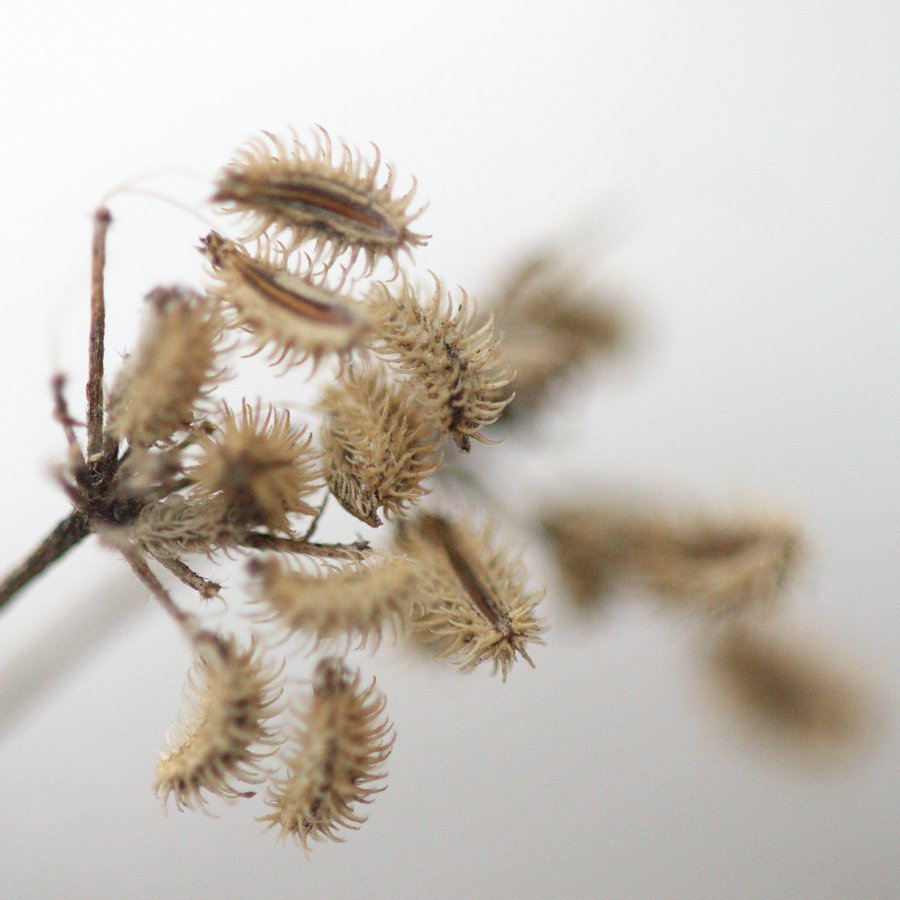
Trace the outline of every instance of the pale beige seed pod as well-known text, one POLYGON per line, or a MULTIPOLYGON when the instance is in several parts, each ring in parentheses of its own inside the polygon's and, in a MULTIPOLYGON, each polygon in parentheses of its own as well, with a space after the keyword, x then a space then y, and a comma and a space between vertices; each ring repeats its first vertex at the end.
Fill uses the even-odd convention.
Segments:
POLYGON ((474 307, 465 292, 458 301, 448 295, 437 277, 432 295, 423 304, 418 292, 403 276, 394 291, 380 283, 375 285, 371 306, 375 334, 373 349, 403 375, 417 398, 461 449, 469 450, 472 439, 490 443, 481 433, 481 429, 495 422, 512 397, 502 395, 512 378, 500 352, 499 341, 490 320, 476 326, 474 307))
POLYGON ((708 658, 714 687, 741 723, 775 750, 793 752, 803 762, 820 763, 844 759, 870 737, 877 724, 877 705, 860 675, 844 662, 836 663, 834 650, 812 643, 808 636, 781 631, 740 626, 724 630, 711 645, 708 658))
POLYGON ((201 250, 210 262, 213 281, 210 292, 228 311, 228 326, 249 332, 260 351, 268 348, 275 365, 284 361, 293 366, 311 357, 316 362, 327 354, 346 355, 361 342, 369 327, 365 305, 344 291, 346 272, 334 285, 329 278, 329 268, 323 268, 316 274, 316 261, 309 261, 305 267, 289 267, 286 253, 263 250, 253 256, 238 244, 212 232, 202 242, 201 250))
POLYGON ((287 774, 274 782, 266 798, 272 811, 259 819, 269 828, 278 827, 281 838, 295 837, 308 853, 310 840, 327 839, 341 843, 340 828, 358 829, 367 819, 356 809, 385 788, 373 786, 385 777, 383 765, 390 753, 394 739, 391 725, 384 713, 386 701, 376 689, 374 679, 368 687, 363 687, 360 672, 351 672, 338 657, 327 657, 318 663, 314 676, 312 696, 305 709, 297 710, 295 731, 286 753, 287 774))
POLYGON ((231 798, 254 796, 255 791, 242 789, 240 785, 257 785, 265 779, 260 762, 271 755, 277 745, 277 734, 269 721, 278 713, 281 690, 274 684, 281 672, 259 660, 255 642, 245 651, 231 638, 226 639, 206 632, 197 637, 194 671, 189 679, 191 694, 181 732, 169 752, 161 754, 156 773, 156 791, 166 805, 171 795, 178 809, 204 807, 208 794, 231 798))
POLYGON ((528 591, 526 584, 526 573, 521 560, 509 554, 487 524, 477 531, 460 522, 433 515, 424 515, 403 525, 397 546, 419 564, 420 588, 411 627, 425 642, 437 644, 441 657, 449 657, 466 672, 488 661, 492 664, 494 675, 499 670, 505 682, 512 663, 520 657, 535 666, 525 646, 544 643, 545 620, 535 616, 535 609, 545 593, 528 591))
POLYGON ((418 588, 418 578, 415 566, 403 557, 374 555, 364 561, 324 567, 314 573, 293 569, 283 559, 272 557, 250 563, 250 571, 254 575, 257 588, 256 604, 261 620, 274 621, 289 633, 306 636, 317 646, 323 642, 345 643, 361 647, 371 640, 379 642, 386 629, 398 635, 410 615, 413 599, 418 588))
POLYGON ((349 371, 341 380, 325 388, 319 405, 326 415, 320 438, 323 450, 323 471, 332 493, 347 511, 372 527, 380 526, 382 521, 377 512, 380 507, 386 519, 403 513, 407 507, 429 492, 422 482, 439 469, 442 463, 440 429, 417 405, 411 392, 400 385, 391 385, 386 372, 379 367, 368 372, 349 371))
POLYGON ((556 254, 545 252, 528 257, 517 266, 502 286, 490 306, 496 328, 503 334, 503 353, 515 373, 515 402, 504 411, 513 415, 532 412, 544 399, 550 390, 568 374, 586 365, 589 361, 607 356, 622 345, 624 333, 623 316, 616 306, 598 292, 588 289, 575 271, 556 254))
POLYGON ((110 535, 114 542, 124 539, 140 552, 162 560, 181 559, 184 555, 197 554, 209 555, 219 550, 227 550, 239 546, 247 531, 245 524, 234 521, 226 504, 221 497, 189 497, 175 494, 163 500, 150 503, 143 507, 133 522, 121 529, 110 529, 110 535))
POLYGON ((801 555, 801 539, 797 528, 785 518, 772 516, 717 517, 697 514, 686 521, 652 516, 635 525, 629 563, 640 579, 662 595, 686 608, 712 616, 770 612, 776 605, 788 576, 794 569, 801 555))
POLYGON ((303 499, 321 488, 318 465, 319 455, 312 447, 312 436, 292 427, 290 413, 270 406, 265 411, 244 401, 239 415, 224 405, 220 429, 212 434, 201 434, 196 442, 201 455, 188 474, 196 484, 197 496, 218 497, 225 503, 230 520, 249 525, 263 525, 273 531, 291 532, 290 515, 314 516, 318 510, 303 499))
POLYGON ((390 165, 383 177, 379 149, 374 146, 374 158, 370 163, 346 144, 341 145, 339 160, 328 132, 320 128, 314 142, 305 144, 294 134, 291 146, 266 131, 243 151, 221 172, 213 202, 224 202, 234 211, 249 216, 256 226, 249 238, 259 237, 268 229, 285 236, 291 252, 306 240, 315 241, 317 251, 334 259, 347 250, 351 253, 349 268, 362 253, 367 272, 382 258, 389 258, 396 268, 399 254, 425 244, 429 236, 413 232, 410 226, 423 210, 410 211, 416 185, 414 181, 406 194, 394 196, 395 172, 390 165))
POLYGON ((188 428, 195 420, 198 406, 225 374, 218 361, 224 322, 212 301, 186 288, 156 288, 147 296, 148 312, 136 351, 126 359, 112 388, 108 405, 108 430, 133 445, 144 447, 169 439, 174 433, 188 428))

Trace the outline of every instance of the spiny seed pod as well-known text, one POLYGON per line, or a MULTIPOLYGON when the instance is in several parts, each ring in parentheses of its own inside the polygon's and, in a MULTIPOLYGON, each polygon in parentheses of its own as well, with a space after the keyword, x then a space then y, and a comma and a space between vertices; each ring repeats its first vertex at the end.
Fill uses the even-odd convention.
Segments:
POLYGON ((257 237, 270 228, 276 233, 285 232, 289 235, 288 248, 291 252, 307 239, 315 240, 319 251, 324 252, 329 245, 332 260, 348 249, 352 252, 349 268, 363 252, 368 272, 381 257, 388 257, 396 266, 399 253, 427 243, 428 236, 410 231, 410 225, 423 211, 409 212, 416 185, 415 180, 406 195, 393 197, 395 171, 388 165, 386 178, 382 184, 380 154, 376 146, 374 160, 369 164, 342 143, 340 160, 335 160, 331 138, 322 128, 313 146, 304 145, 295 134, 290 148, 279 138, 267 132, 238 154, 236 159, 225 168, 219 179, 213 201, 227 203, 232 210, 250 215, 257 225, 249 238, 257 237))
POLYGON ((225 405, 221 431, 213 435, 201 434, 197 442, 202 456, 189 473, 196 483, 200 496, 220 496, 225 503, 231 519, 249 525, 261 524, 272 530, 290 532, 289 514, 315 515, 318 510, 302 499, 322 486, 318 484, 317 453, 311 450, 312 435, 304 437, 305 429, 292 429, 289 411, 277 412, 271 405, 264 414, 259 407, 253 407, 243 401, 240 417, 225 405))
POLYGON ((875 705, 861 681, 851 670, 838 665, 818 647, 811 645, 807 638, 738 626, 724 631, 713 645, 710 658, 716 686, 735 711, 744 716, 746 723, 767 728, 771 735, 786 742, 778 747, 799 751, 806 760, 821 762, 840 757, 859 743, 875 724, 875 705))
POLYGON ((327 267, 316 277, 314 262, 309 261, 306 270, 289 268, 284 254, 263 250, 254 256, 237 244, 212 231, 202 242, 201 250, 210 262, 215 281, 210 293, 230 310, 229 327, 244 329, 251 334, 260 351, 271 345, 271 356, 275 364, 285 361, 294 366, 311 356, 316 362, 329 352, 343 356, 359 344, 368 327, 364 306, 343 291, 346 273, 336 286, 329 285, 327 267))
POLYGON ((622 343, 623 319, 614 307, 580 285, 575 273, 568 270, 555 254, 542 253, 524 260, 513 272, 491 306, 495 325, 503 334, 504 355, 516 373, 515 386, 516 401, 505 412, 531 412, 544 398, 549 389, 567 373, 594 359, 608 354, 622 343))
POLYGON ((440 430, 413 401, 413 395, 399 385, 391 385, 384 370, 378 369, 366 373, 350 372, 340 381, 326 388, 319 405, 326 415, 321 437, 324 473, 333 494, 347 511, 372 527, 382 525, 377 510, 381 507, 386 518, 403 514, 405 508, 429 492, 421 483, 440 468, 443 460, 440 451, 440 430))
POLYGON ((176 432, 189 427, 194 420, 197 405, 222 378, 224 370, 216 364, 224 321, 211 301, 186 288, 156 288, 146 297, 151 317, 145 322, 137 351, 127 358, 112 389, 108 407, 108 428, 112 433, 134 445, 144 447, 169 438, 176 432))
POLYGON ((317 573, 297 571, 278 558, 270 557, 262 561, 253 560, 249 567, 258 584, 258 606, 267 621, 275 621, 290 632, 308 635, 317 647, 323 641, 346 641, 362 647, 371 637, 378 643, 386 626, 398 634, 409 615, 418 582, 414 566, 403 557, 378 557, 337 567, 330 566, 317 573))
POLYGON ((476 328, 472 327, 474 312, 464 291, 458 304, 445 291, 440 281, 435 277, 435 288, 430 299, 423 306, 416 291, 403 276, 398 290, 392 292, 383 284, 376 284, 371 306, 375 327, 374 349, 396 369, 407 376, 414 393, 462 450, 469 450, 472 438, 490 444, 480 433, 480 429, 496 421, 513 396, 500 396, 512 379, 501 356, 497 339, 490 320, 476 328))
POLYGON ((279 827, 282 840, 292 835, 308 853, 310 839, 318 840, 324 838, 339 842, 343 840, 337 832, 339 828, 357 829, 367 819, 354 809, 354 805, 371 802, 372 796, 385 788, 371 786, 385 777, 381 767, 390 754, 393 742, 392 728, 385 715, 385 698, 375 690, 375 681, 363 689, 360 674, 350 672, 338 658, 328 657, 318 663, 314 677, 312 698, 307 708, 299 712, 296 731, 287 754, 288 775, 275 782, 267 797, 272 812, 260 818, 268 828, 279 827))
POLYGON ((211 554, 219 550, 227 550, 239 546, 246 533, 246 525, 235 521, 222 497, 186 497, 175 494, 165 499, 145 505, 131 524, 111 534, 114 540, 123 537, 140 552, 162 560, 177 560, 189 554, 211 554))
POLYGON ((258 784, 265 779, 259 768, 260 760, 271 755, 277 736, 268 721, 278 713, 277 703, 282 693, 273 683, 280 673, 266 666, 255 657, 256 645, 242 651, 233 640, 203 632, 197 641, 197 655, 194 672, 188 680, 193 696, 188 699, 189 714, 171 752, 162 754, 157 766, 156 791, 166 805, 172 795, 178 809, 203 807, 207 800, 205 793, 231 798, 254 796, 255 791, 242 791, 237 783, 258 784))
POLYGON ((773 608, 787 576, 797 562, 801 549, 800 537, 795 528, 785 520, 773 517, 726 520, 699 517, 686 523, 675 523, 658 519, 649 519, 635 525, 629 562, 633 569, 658 592, 690 608, 715 616, 747 612, 768 612, 773 608))
POLYGON ((525 648, 530 643, 543 644, 544 621, 533 614, 544 593, 529 593, 525 586, 525 572, 521 561, 506 555, 487 526, 476 534, 463 524, 432 515, 425 515, 403 526, 398 547, 419 563, 421 592, 417 598, 417 611, 411 626, 426 641, 440 645, 441 656, 454 658, 463 671, 469 671, 489 660, 505 681, 511 665, 519 655, 533 667, 533 662, 525 648))

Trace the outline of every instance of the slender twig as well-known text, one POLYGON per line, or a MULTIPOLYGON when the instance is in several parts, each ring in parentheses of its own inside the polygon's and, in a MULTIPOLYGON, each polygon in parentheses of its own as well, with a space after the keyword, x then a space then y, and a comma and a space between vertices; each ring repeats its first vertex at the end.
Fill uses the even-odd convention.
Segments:
POLYGON ((75 425, 84 425, 73 418, 70 413, 64 391, 66 380, 66 376, 58 372, 52 379, 51 384, 54 401, 54 419, 62 426, 69 449, 78 448, 78 442, 74 429, 75 425))
POLYGON ((133 550, 120 548, 126 560, 136 575, 158 600, 165 610, 187 634, 193 638, 197 631, 197 627, 193 616, 182 610, 172 599, 156 576, 150 569, 143 557, 133 550))
POLYGON ((0 585, 0 609, 18 592, 91 532, 89 521, 82 513, 74 511, 59 523, 23 563, 9 574, 0 585))
POLYGON ((318 557, 349 559, 357 559, 370 548, 368 541, 362 540, 347 544, 335 543, 331 544, 310 542, 303 539, 285 538, 250 531, 241 542, 246 548, 304 554, 309 556, 318 557))
POLYGON ((200 575, 180 560, 161 558, 159 562, 185 584, 195 590, 205 599, 211 599, 220 593, 221 585, 200 575))
POLYGON ((104 277, 107 233, 113 217, 107 208, 102 207, 95 212, 92 247, 91 314, 89 345, 89 376, 87 386, 88 458, 103 451, 103 383, 105 316, 104 277))

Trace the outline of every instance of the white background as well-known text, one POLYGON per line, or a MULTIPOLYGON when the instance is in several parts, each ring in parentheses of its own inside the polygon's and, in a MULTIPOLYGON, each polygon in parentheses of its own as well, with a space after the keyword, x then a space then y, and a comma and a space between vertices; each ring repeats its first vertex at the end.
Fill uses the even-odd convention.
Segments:
MULTIPOLYGON (((370 822, 342 846, 316 845, 311 859, 258 830, 259 804, 164 817, 150 787, 156 752, 176 715, 189 653, 177 631, 108 552, 86 544, 28 592, 0 623, 0 897, 892 897, 898 892, 896 474, 897 215, 896 10, 888 2, 476 3, 87 3, 7 10, 0 42, 2 213, 2 561, 11 566, 66 510, 50 471, 62 458, 62 436, 51 420, 47 380, 58 367, 72 374, 77 402, 84 371, 91 210, 111 186, 160 166, 213 174, 252 133, 321 124, 356 144, 374 140, 432 203, 421 223, 435 238, 416 261, 479 294, 520 252, 553 235, 578 242, 597 282, 622 297, 637 324, 635 350, 545 419, 531 445, 475 448, 500 493, 546 498, 587 483, 729 510, 750 502, 784 508, 805 524, 811 551, 787 601, 789 621, 859 663, 881 698, 882 728, 866 754, 851 764, 810 774, 771 749, 751 745, 708 708, 692 628, 633 599, 585 622, 567 613, 555 574, 537 547, 529 551, 536 581, 549 583, 550 635, 533 671, 517 666, 505 685, 481 672, 467 677, 388 650, 365 662, 387 694, 399 733, 387 790, 370 809, 370 822), (104 638, 113 604, 134 610, 104 638)), ((199 279, 202 261, 192 248, 204 227, 179 210, 137 196, 113 199, 109 292, 111 362, 133 339, 141 298, 155 283, 199 279)), ((171 174, 161 188, 196 203, 207 187, 171 174)))

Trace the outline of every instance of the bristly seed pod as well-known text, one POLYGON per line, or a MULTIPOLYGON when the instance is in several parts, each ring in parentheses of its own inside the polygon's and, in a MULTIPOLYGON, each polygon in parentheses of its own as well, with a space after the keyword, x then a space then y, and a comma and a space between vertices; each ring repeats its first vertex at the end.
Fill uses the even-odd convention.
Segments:
POLYGON ((375 327, 374 349, 396 369, 407 376, 411 388, 462 450, 469 450, 472 438, 490 444, 480 433, 480 429, 495 422, 512 397, 502 391, 512 380, 500 353, 499 342, 490 319, 475 329, 471 326, 476 315, 464 291, 458 304, 446 293, 440 281, 435 277, 435 288, 429 301, 423 306, 416 291, 403 276, 398 291, 392 292, 383 284, 376 284, 371 306, 375 327))
POLYGON ((392 727, 384 715, 385 699, 375 688, 375 680, 366 688, 361 687, 361 676, 350 672, 338 658, 328 657, 318 663, 313 681, 313 695, 307 708, 298 714, 298 727, 287 755, 288 775, 275 782, 266 799, 274 811, 258 819, 266 823, 266 828, 279 827, 282 840, 293 835, 308 853, 310 840, 326 838, 340 843, 343 839, 336 831, 340 828, 358 829, 367 818, 353 809, 356 804, 367 803, 384 788, 371 785, 385 777, 381 767, 390 754, 393 742, 392 727))
POLYGON ((151 316, 144 326, 137 349, 124 363, 111 392, 108 407, 108 427, 111 432, 137 446, 146 447, 169 438, 176 432, 188 428, 195 419, 197 405, 223 376, 224 370, 216 362, 224 321, 210 301, 187 288, 156 288, 146 297, 151 316))
POLYGON ((371 637, 378 643, 386 626, 398 635, 409 615, 418 582, 414 565, 403 557, 374 557, 362 562, 349 563, 341 567, 330 566, 315 574, 292 569, 280 558, 270 557, 262 561, 254 560, 248 565, 258 584, 258 606, 267 621, 275 621, 292 633, 308 635, 317 647, 323 641, 355 643, 362 648, 371 637))
POLYGON ((368 327, 364 305, 343 292, 346 273, 335 287, 329 286, 327 267, 317 276, 312 273, 316 265, 310 260, 306 271, 289 269, 284 253, 263 251, 254 256, 237 244, 212 231, 202 242, 201 250, 210 262, 215 282, 210 293, 230 309, 229 327, 244 329, 251 334, 260 351, 271 345, 271 355, 276 365, 286 360, 289 365, 299 364, 310 356, 317 362, 326 353, 345 355, 359 344, 368 327))
POLYGON ((491 660, 495 675, 499 668, 505 682, 511 665, 518 655, 535 666, 524 646, 531 643, 543 644, 544 620, 536 617, 534 611, 544 594, 526 592, 524 568, 520 560, 510 557, 502 550, 488 527, 475 534, 465 526, 434 515, 425 515, 412 522, 404 523, 398 546, 420 564, 421 592, 417 599, 417 612, 412 621, 412 628, 427 641, 441 646, 441 656, 454 658, 463 671, 470 671, 483 662, 491 660))
POLYGON ((366 373, 350 372, 340 381, 326 388, 319 405, 326 415, 320 439, 323 449, 324 473, 333 494, 347 511, 372 527, 382 525, 376 510, 382 508, 386 518, 403 514, 405 508, 429 492, 421 483, 440 468, 443 460, 440 451, 440 429, 415 403, 411 394, 400 386, 390 384, 386 372, 377 369, 366 373))
POLYGON ((265 779, 259 768, 260 760, 272 754, 277 735, 268 723, 277 713, 281 690, 272 684, 281 672, 267 667, 255 657, 256 645, 242 651, 232 639, 224 639, 206 632, 197 639, 197 655, 194 674, 188 681, 194 696, 188 700, 190 714, 183 726, 183 733, 176 746, 168 753, 162 754, 157 767, 156 790, 165 805, 173 795, 177 809, 202 807, 206 802, 205 792, 229 798, 251 797, 256 792, 240 790, 237 783, 258 784, 265 779))
POLYGON ((324 252, 329 244, 332 261, 349 248, 352 253, 350 268, 362 251, 369 272, 381 257, 390 258, 396 268, 399 253, 427 243, 428 236, 410 231, 410 225, 423 211, 409 212, 416 184, 403 196, 393 197, 394 171, 389 165, 386 179, 381 186, 380 154, 376 146, 374 160, 368 164, 343 143, 340 160, 335 161, 330 135, 321 128, 316 143, 309 148, 294 135, 292 147, 288 149, 282 140, 267 132, 248 146, 221 173, 212 202, 225 202, 235 211, 248 214, 256 220, 256 227, 248 239, 259 237, 268 229, 289 234, 288 248, 291 252, 307 239, 315 240, 319 251, 324 252))
POLYGON ((188 473, 196 483, 199 496, 220 496, 225 502, 230 518, 248 525, 261 524, 274 531, 291 532, 289 514, 313 516, 318 510, 302 499, 320 488, 317 462, 320 455, 311 449, 312 436, 291 427, 289 411, 277 412, 271 405, 265 413, 243 401, 240 418, 225 405, 222 430, 214 435, 201 434, 197 442, 202 457, 188 473))

